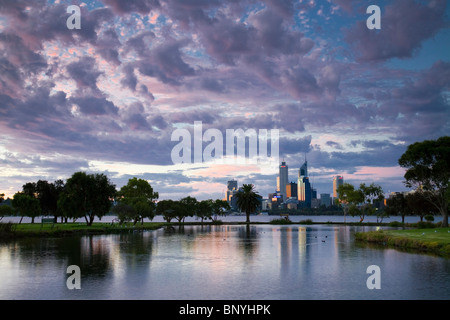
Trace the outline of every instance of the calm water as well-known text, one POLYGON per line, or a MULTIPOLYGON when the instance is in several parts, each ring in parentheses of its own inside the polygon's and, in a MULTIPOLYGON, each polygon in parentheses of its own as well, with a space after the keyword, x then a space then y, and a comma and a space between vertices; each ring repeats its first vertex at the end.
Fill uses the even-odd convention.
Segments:
POLYGON ((450 260, 427 255, 412 254, 391 249, 381 249, 358 245, 353 240, 353 232, 371 230, 375 227, 361 227, 320 225, 304 226, 300 225, 280 226, 264 225, 244 226, 225 225, 221 226, 187 226, 182 229, 166 229, 117 235, 103 235, 50 239, 26 239, 0 244, 0 299, 219 299, 450 299, 450 260), (69 290, 65 284, 69 276, 65 271, 69 265, 78 265, 81 270, 81 290, 69 290), (369 276, 366 272, 369 265, 379 265, 381 272, 381 289, 368 290, 366 283, 369 276))

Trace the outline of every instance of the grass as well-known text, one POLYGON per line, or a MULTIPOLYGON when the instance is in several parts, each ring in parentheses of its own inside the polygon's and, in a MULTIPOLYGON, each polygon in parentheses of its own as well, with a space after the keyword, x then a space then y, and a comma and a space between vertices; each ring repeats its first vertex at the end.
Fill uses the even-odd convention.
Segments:
POLYGON ((120 226, 117 224, 94 222, 90 227, 85 223, 46 224, 37 223, 7 224, 1 224, 0 229, 0 238, 32 237, 59 236, 94 234, 128 232, 131 230, 154 230, 167 225, 167 223, 159 222, 147 222, 142 225, 138 224, 134 225, 130 223, 120 226))
POLYGON ((376 243, 398 248, 409 249, 432 253, 443 257, 450 258, 450 228, 423 228, 419 229, 391 230, 383 230, 355 233, 356 240, 371 243, 376 243))

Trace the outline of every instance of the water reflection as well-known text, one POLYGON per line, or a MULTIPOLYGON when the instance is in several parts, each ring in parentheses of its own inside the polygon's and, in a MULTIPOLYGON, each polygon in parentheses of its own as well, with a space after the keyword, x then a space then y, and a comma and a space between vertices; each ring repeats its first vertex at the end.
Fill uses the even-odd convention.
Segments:
POLYGON ((355 231, 365 231, 372 227, 348 227, 327 225, 313 226, 292 225, 286 226, 258 225, 224 225, 220 226, 190 226, 114 235, 103 235, 50 239, 23 239, 0 244, 0 299, 7 299, 347 299, 404 299, 449 299, 450 265, 449 260, 430 256, 405 253, 390 249, 376 249, 366 246, 356 246, 353 237, 355 231), (366 288, 366 267, 373 264, 379 265, 382 271, 383 287, 378 291, 371 291, 366 288), (80 265, 82 277, 82 290, 67 290, 66 284, 66 268, 70 265, 80 265))

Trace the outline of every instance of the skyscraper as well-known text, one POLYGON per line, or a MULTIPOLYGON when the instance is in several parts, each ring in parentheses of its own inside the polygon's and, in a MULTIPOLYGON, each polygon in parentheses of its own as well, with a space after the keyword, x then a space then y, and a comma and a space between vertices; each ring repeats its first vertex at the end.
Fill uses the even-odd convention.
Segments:
POLYGON ((300 167, 299 172, 299 176, 301 176, 308 177, 307 168, 307 161, 305 160, 304 164, 300 167))
POLYGON ((288 175, 288 165, 287 167, 286 162, 283 161, 279 167, 279 190, 284 200, 287 199, 286 194, 287 196, 286 190, 286 186, 289 182, 288 175))
POLYGON ((298 198, 297 193, 298 195, 298 188, 297 183, 291 182, 287 184, 286 189, 287 196, 286 200, 290 198, 298 198))
POLYGON ((236 210, 237 208, 237 200, 235 196, 238 191, 238 185, 237 181, 233 179, 233 180, 228 181, 227 184, 226 200, 230 206, 232 210, 236 210))
POLYGON ((342 176, 337 176, 333 177, 333 198, 337 198, 338 197, 337 190, 340 185, 343 185, 344 181, 342 176))
POLYGON ((329 207, 331 205, 331 201, 330 194, 321 194, 320 197, 320 205, 326 205, 324 206, 329 207))
POLYGON ((309 181, 309 177, 307 175, 307 161, 305 160, 304 164, 300 167, 298 177, 298 181, 297 186, 298 190, 297 193, 298 199, 301 205, 305 207, 311 207, 312 192, 311 185, 309 181))
POLYGON ((231 190, 236 189, 237 191, 238 184, 236 180, 231 180, 227 182, 227 190, 229 191, 233 191, 231 190))

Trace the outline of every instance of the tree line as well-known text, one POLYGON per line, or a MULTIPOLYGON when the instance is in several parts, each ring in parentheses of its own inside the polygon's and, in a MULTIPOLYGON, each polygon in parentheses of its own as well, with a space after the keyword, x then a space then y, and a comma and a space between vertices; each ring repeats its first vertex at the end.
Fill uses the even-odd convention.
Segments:
MULTIPOLYGON (((168 223, 174 218, 180 222, 189 216, 197 216, 203 220, 208 219, 217 220, 218 216, 222 215, 230 209, 227 202, 223 200, 205 200, 199 201, 193 197, 189 196, 179 200, 162 200, 158 202, 159 194, 155 192, 147 180, 139 179, 135 177, 131 179, 119 191, 105 174, 99 173, 88 174, 84 172, 75 172, 66 182, 59 180, 52 183, 45 180, 27 183, 22 186, 22 191, 15 193, 11 201, 11 206, 5 205, 0 206, 0 217, 16 215, 21 216, 20 223, 24 217, 30 217, 33 224, 38 216, 54 216, 54 224, 59 220, 66 223, 70 219, 84 218, 87 225, 92 225, 96 217, 100 219, 110 213, 116 214, 119 223, 131 222, 143 224, 145 218, 152 220, 156 214, 161 214, 168 223)), ((0 194, 0 202, 4 201, 4 194, 0 194)))
MULTIPOLYGON (((404 183, 406 187, 415 189, 414 191, 406 195, 399 193, 386 200, 387 205, 385 213, 390 214, 398 214, 402 216, 402 222, 406 214, 418 215, 422 218, 427 215, 436 214, 441 214, 443 218, 442 223, 442 227, 448 227, 448 214, 450 210, 450 136, 446 136, 433 140, 427 140, 409 145, 403 155, 399 158, 398 163, 401 167, 406 169, 404 176, 405 180, 404 183)), ((374 184, 367 186, 363 183, 357 190, 352 184, 344 184, 337 189, 339 201, 344 206, 344 213, 348 213, 354 215, 359 215, 362 222, 366 214, 373 214, 375 209, 374 202, 383 200, 382 188, 374 184)))
MULTIPOLYGON (((33 222, 35 217, 42 215, 54 216, 56 222, 59 216, 66 222, 70 218, 85 218, 87 224, 91 225, 95 217, 101 218, 111 211, 117 213, 119 221, 143 222, 144 218, 153 219, 155 214, 162 214, 167 222, 176 219, 180 222, 187 216, 197 216, 202 219, 216 217, 229 210, 228 203, 222 200, 208 200, 198 201, 191 196, 178 200, 163 200, 156 203, 159 196, 146 180, 132 178, 118 192, 106 175, 98 173, 90 174, 83 172, 76 172, 64 183, 61 179, 51 183, 41 180, 35 183, 25 183, 22 191, 15 194, 12 200, 12 208, 8 206, 0 206, 0 217, 10 215, 16 212, 21 216, 31 217, 33 222)), ((442 227, 448 227, 448 214, 450 210, 450 136, 445 136, 434 140, 412 143, 398 161, 399 165, 406 169, 404 184, 410 188, 415 188, 415 192, 404 196, 399 194, 387 199, 387 208, 385 213, 405 215, 409 212, 422 217, 427 214, 438 213, 443 216, 442 227)), ((377 213, 377 204, 384 200, 382 188, 372 183, 371 185, 361 184, 357 190, 353 185, 346 183, 338 188, 339 200, 344 210, 344 214, 359 215, 361 223, 365 216, 377 213)), ((241 192, 237 193, 237 203, 240 210, 246 213, 246 223, 250 222, 249 216, 259 208, 261 196, 255 191, 253 184, 244 184, 241 192)), ((0 193, 0 202, 4 201, 4 195, 0 193)))
POLYGON ((376 215, 382 217, 384 212, 381 210, 377 212, 380 208, 380 205, 384 199, 384 194, 381 186, 374 184, 367 185, 363 182, 357 190, 352 184, 344 183, 337 188, 338 198, 338 203, 343 207, 344 215, 349 214, 353 216, 360 216, 360 222, 363 222, 366 215, 376 215))

